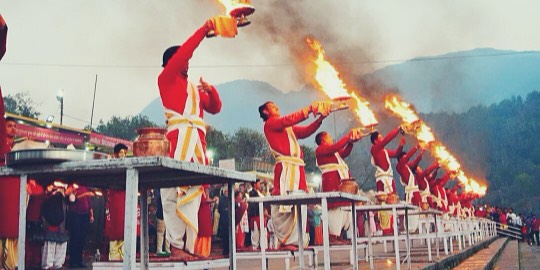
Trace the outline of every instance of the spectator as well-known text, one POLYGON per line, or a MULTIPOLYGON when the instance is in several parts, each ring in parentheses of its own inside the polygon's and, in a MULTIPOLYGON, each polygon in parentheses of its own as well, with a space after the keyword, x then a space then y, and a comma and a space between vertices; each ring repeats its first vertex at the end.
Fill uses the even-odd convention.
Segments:
POLYGON ((540 230, 540 219, 533 215, 532 224, 532 233, 534 236, 534 242, 532 243, 536 243, 537 246, 540 246, 539 232, 540 230))
POLYGON ((94 222, 94 216, 91 197, 93 197, 94 193, 84 186, 79 186, 70 192, 69 188, 65 195, 69 195, 70 202, 68 214, 69 242, 70 240, 69 248, 70 268, 86 268, 83 262, 83 250, 85 245, 89 224, 94 222))

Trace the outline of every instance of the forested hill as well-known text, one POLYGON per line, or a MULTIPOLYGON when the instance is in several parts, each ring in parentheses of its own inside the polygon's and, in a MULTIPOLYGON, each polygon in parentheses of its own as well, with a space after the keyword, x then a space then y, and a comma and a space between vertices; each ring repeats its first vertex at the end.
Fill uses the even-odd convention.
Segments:
POLYGON ((513 207, 515 212, 522 212, 530 208, 538 214, 540 203, 540 92, 535 91, 528 94, 525 99, 519 96, 511 98, 490 106, 476 106, 461 114, 436 113, 422 116, 436 133, 440 140, 444 142, 466 166, 466 171, 473 172, 485 172, 485 175, 478 175, 479 178, 488 179, 488 194, 482 201, 503 207, 513 207))

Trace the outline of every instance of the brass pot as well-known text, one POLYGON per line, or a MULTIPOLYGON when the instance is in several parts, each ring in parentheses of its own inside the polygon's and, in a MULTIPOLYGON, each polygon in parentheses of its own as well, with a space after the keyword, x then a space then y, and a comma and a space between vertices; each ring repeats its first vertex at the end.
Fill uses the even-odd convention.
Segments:
POLYGON ((381 203, 386 201, 388 195, 386 194, 380 193, 382 194, 377 194, 376 197, 379 203, 380 205, 381 203))
POLYGON ((133 144, 133 152, 134 156, 169 156, 169 142, 165 135, 166 129, 158 127, 147 127, 141 128, 136 130, 139 135, 133 144))
POLYGON ((389 194, 388 195, 386 199, 386 203, 389 204, 398 204, 399 202, 399 198, 397 194, 391 193, 389 194))
POLYGON ((338 191, 358 195, 359 187, 354 178, 348 178, 346 179, 341 179, 340 184, 338 187, 338 191))
POLYGON ((424 210, 428 210, 429 208, 429 204, 426 202, 422 202, 420 206, 421 209, 424 210))

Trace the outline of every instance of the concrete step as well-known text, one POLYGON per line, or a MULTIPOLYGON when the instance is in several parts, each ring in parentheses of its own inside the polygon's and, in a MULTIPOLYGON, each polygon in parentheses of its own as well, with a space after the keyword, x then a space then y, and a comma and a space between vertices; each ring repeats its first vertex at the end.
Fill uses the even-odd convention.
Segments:
POLYGON ((500 238, 494 241, 486 247, 478 250, 475 254, 471 256, 466 259, 453 269, 459 270, 488 269, 492 269, 495 263, 504 249, 506 244, 510 240, 505 237, 504 238, 500 238))
POLYGON ((540 246, 538 245, 528 245, 527 243, 521 242, 519 244, 519 255, 520 269, 527 270, 533 270, 540 269, 540 246))
POLYGON ((510 240, 506 245, 495 265, 494 270, 519 270, 519 249, 518 251, 519 242, 516 240, 510 240))

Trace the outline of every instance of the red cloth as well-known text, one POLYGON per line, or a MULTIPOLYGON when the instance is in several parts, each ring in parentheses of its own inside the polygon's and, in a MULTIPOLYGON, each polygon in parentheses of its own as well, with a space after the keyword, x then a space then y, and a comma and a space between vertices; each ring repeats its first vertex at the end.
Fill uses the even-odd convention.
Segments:
MULTIPOLYGON (((353 146, 349 139, 349 134, 347 134, 334 144, 328 145, 321 144, 316 148, 315 153, 316 159, 318 166, 329 164, 337 164, 338 160, 335 154, 337 153, 342 157, 340 158, 345 158, 349 156, 352 150, 353 146)), ((341 183, 341 179, 340 175, 338 171, 330 171, 322 174, 322 192, 328 192, 337 191, 339 186, 341 183)), ((338 207, 343 206, 350 206, 350 203, 346 202, 332 202, 327 204, 329 209, 338 207)))
POLYGON ((207 237, 211 237, 213 234, 213 223, 211 209, 211 203, 207 201, 208 199, 206 193, 203 193, 203 195, 201 199, 201 202, 198 214, 198 236, 207 237))
MULTIPOLYGON (((182 75, 183 71, 186 71, 189 65, 189 60, 193 55, 194 50, 198 47, 201 41, 205 38, 206 30, 202 26, 183 44, 171 58, 158 77, 158 84, 163 106, 182 114, 184 111, 187 94, 188 81, 187 75, 182 75)), ((221 109, 222 104, 216 89, 212 87, 211 91, 207 92, 203 91, 199 91, 200 99, 200 117, 203 118, 203 110, 213 114, 218 113, 221 109)), ((178 130, 174 130, 166 135, 170 143, 170 157, 174 157, 174 152, 176 148, 178 134, 178 130)), ((204 150, 206 150, 206 141, 204 131, 198 130, 204 150)))
POLYGON ((535 218, 532 223, 532 231, 540 231, 540 219, 536 218, 535 218))
MULTIPOLYGON (((412 173, 411 168, 417 167, 422 157, 421 153, 416 159, 410 161, 410 160, 417 150, 417 147, 413 147, 412 149, 403 156, 401 158, 396 165, 396 169, 400 176, 402 184, 406 187, 409 183, 411 177, 412 177, 415 185, 418 186, 418 182, 415 175, 412 173)), ((422 201, 420 192, 418 190, 413 192, 411 202, 413 205, 420 206, 422 201)))
MULTIPOLYGON (((282 117, 270 117, 265 121, 264 130, 265 135, 271 149, 286 156, 290 156, 291 155, 288 135, 285 128, 292 127, 294 134, 297 139, 301 139, 306 138, 313 134, 320 126, 323 121, 317 120, 306 126, 297 126, 295 125, 307 119, 308 115, 302 111, 298 111, 282 117)), ((274 168, 274 187, 272 195, 280 195, 280 179, 282 168, 282 163, 277 163, 274 168)), ((305 177, 305 172, 303 167, 300 167, 300 178, 299 189, 307 192, 307 185, 305 177)), ((301 152, 300 156, 303 160, 303 152, 301 152)))
MULTIPOLYGON (((107 205, 109 212, 106 216, 105 223, 105 234, 108 238, 109 241, 113 241, 124 240, 125 213, 125 202, 126 194, 124 190, 114 190, 112 189, 108 191, 107 200, 107 205)), ((137 236, 141 235, 140 234, 140 206, 141 205, 137 204, 137 236)))
POLYGON ((3 177, 0 177, 0 217, 2 217, 0 220, 0 238, 13 238, 18 237, 19 209, 19 194, 20 178, 13 176, 7 176, 3 177))

